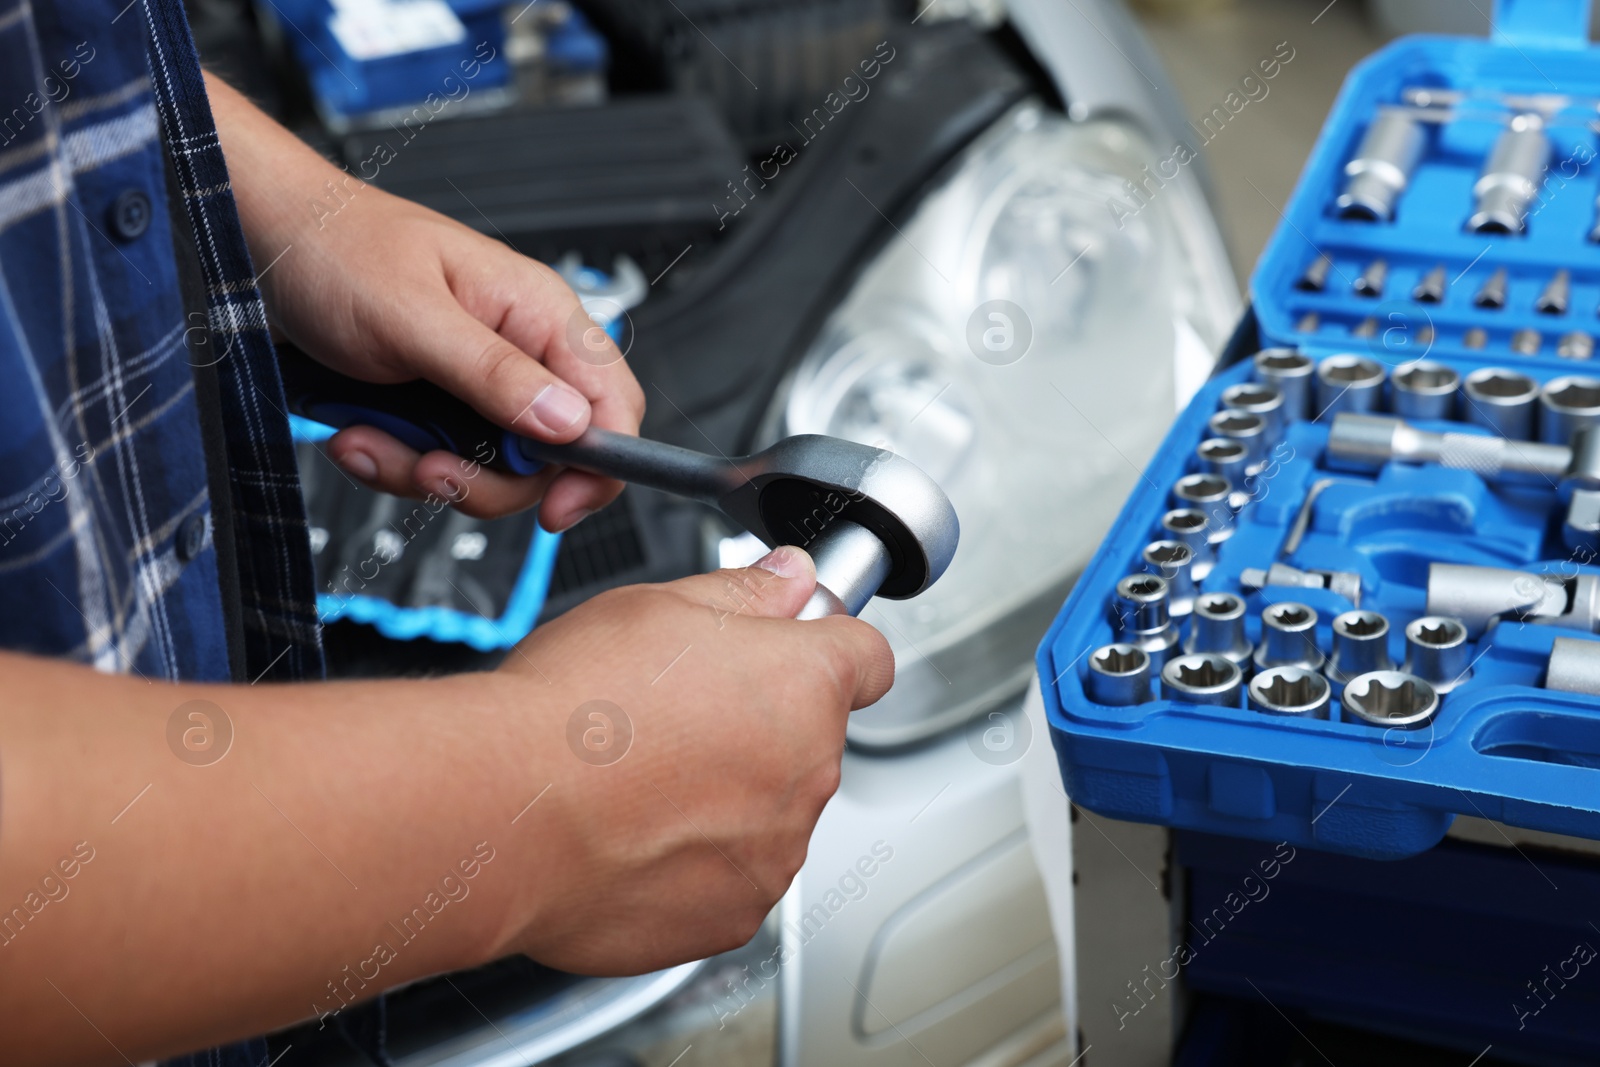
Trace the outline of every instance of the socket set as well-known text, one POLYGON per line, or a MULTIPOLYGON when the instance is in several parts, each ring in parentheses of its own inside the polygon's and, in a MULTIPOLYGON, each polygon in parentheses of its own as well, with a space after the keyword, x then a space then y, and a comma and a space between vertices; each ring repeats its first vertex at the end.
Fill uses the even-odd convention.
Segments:
POLYGON ((1072 800, 1109 816, 1381 858, 1409 856, 1437 844, 1457 813, 1600 840, 1600 362, 1591 360, 1600 318, 1600 146, 1600 63, 1586 46, 1588 3, 1500 1, 1495 39, 1404 38, 1352 73, 1252 281, 1253 310, 1215 373, 1179 418, 1039 649, 1038 664, 1053 739, 1072 800))

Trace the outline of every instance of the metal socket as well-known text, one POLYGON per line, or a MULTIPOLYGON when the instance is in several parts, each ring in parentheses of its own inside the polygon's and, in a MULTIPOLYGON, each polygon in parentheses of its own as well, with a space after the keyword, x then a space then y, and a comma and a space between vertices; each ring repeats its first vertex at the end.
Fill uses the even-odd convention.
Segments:
POLYGON ((1571 277, 1569 269, 1561 268, 1552 276, 1536 302, 1535 308, 1541 314, 1558 316, 1567 313, 1571 291, 1571 277))
POLYGON ((1381 365, 1368 358, 1351 354, 1328 356, 1316 365, 1315 399, 1319 420, 1326 420, 1341 412, 1368 413, 1377 410, 1385 377, 1385 371, 1381 365))
POLYGON ((1332 266, 1332 261, 1328 256, 1320 254, 1307 267, 1302 275, 1294 285, 1298 290, 1309 292, 1321 292, 1325 287, 1327 277, 1332 266))
POLYGON ((1391 376, 1392 408, 1396 414, 1408 419, 1430 419, 1445 420, 1451 418, 1455 405, 1456 394, 1461 382, 1460 374, 1452 368, 1430 361, 1416 361, 1395 370, 1391 376))
POLYGON ((1562 336, 1558 341, 1557 354, 1560 358, 1578 361, 1591 359, 1594 353, 1594 337, 1584 331, 1572 331, 1562 336))
POLYGON ((1178 508, 1170 510, 1162 515, 1159 525, 1166 539, 1179 541, 1189 546, 1195 555, 1191 568, 1191 573, 1197 582, 1205 579, 1215 564, 1215 554, 1208 537, 1208 520, 1205 511, 1189 508, 1178 508))
POLYGON ((1254 649, 1245 631, 1246 604, 1242 598, 1230 593, 1204 593, 1196 598, 1190 622, 1189 634, 1183 645, 1184 652, 1189 654, 1214 653, 1242 665, 1249 661, 1254 649))
POLYGON ((1250 709, 1266 714, 1297 718, 1326 720, 1330 718, 1331 687, 1327 679, 1316 672, 1299 667, 1279 666, 1258 673, 1249 683, 1247 692, 1250 709))
POLYGON ((1169 586, 1165 579, 1156 575, 1141 574, 1127 576, 1117 583, 1113 604, 1116 626, 1125 643, 1136 645, 1148 655, 1154 671, 1166 662, 1178 644, 1178 632, 1171 624, 1169 609, 1169 586))
POLYGON ((1092 702, 1105 706, 1129 706, 1144 703, 1152 698, 1152 666, 1148 654, 1136 645, 1125 643, 1113 643, 1097 649, 1090 654, 1085 682, 1087 694, 1092 702))
POLYGON ((1378 112, 1368 127, 1356 152, 1344 167, 1345 183, 1334 204, 1340 217, 1353 220, 1386 221, 1393 218, 1396 205, 1421 157, 1425 142, 1424 127, 1407 110, 1386 109, 1378 112))
POLYGON ((1329 681, 1338 689, 1359 675, 1395 668, 1388 647, 1390 627, 1386 618, 1378 612, 1355 610, 1340 614, 1332 622, 1333 650, 1326 672, 1329 681))
POLYGON ((1140 556, 1146 571, 1164 578, 1169 585, 1168 612, 1172 618, 1181 618, 1192 613, 1197 592, 1192 570, 1194 552, 1189 546, 1177 540, 1159 540, 1149 543, 1140 556))
POLYGON ((1196 704, 1238 707, 1243 677, 1240 666, 1221 655, 1209 653, 1179 655, 1167 662, 1161 669, 1161 691, 1164 699, 1196 704))
POLYGON ((1548 625, 1593 631, 1600 629, 1600 580, 1595 575, 1581 573, 1570 577, 1500 568, 1434 562, 1429 565, 1426 606, 1429 614, 1446 616, 1459 620, 1472 638, 1480 635, 1497 619, 1508 619, 1535 625, 1548 625))
POLYGON ((1345 720, 1387 728, 1416 729, 1427 726, 1439 708, 1439 694, 1427 681, 1402 671, 1384 670, 1361 675, 1347 683, 1341 699, 1345 720))
POLYGON ((1474 306, 1490 310, 1500 310, 1505 306, 1509 282, 1508 270, 1502 267, 1496 269, 1475 295, 1473 299, 1474 306))
POLYGON ((1464 418, 1467 422, 1484 427, 1505 438, 1517 440, 1530 440, 1533 434, 1536 401, 1539 395, 1539 385, 1529 376, 1502 368, 1482 368, 1468 374, 1462 386, 1464 418))
POLYGON ((1268 442, 1275 442, 1281 439, 1286 429, 1287 417, 1283 392, 1275 385, 1258 382, 1242 382, 1228 387, 1222 393, 1221 402, 1222 410, 1244 412, 1258 416, 1266 423, 1268 442))
POLYGON ((1213 414, 1208 421, 1208 431, 1213 437, 1236 441, 1246 449, 1246 473, 1254 473, 1263 467, 1269 446, 1267 423, 1262 416, 1248 412, 1233 410, 1222 410, 1213 414))
POLYGON ((1429 683, 1437 693, 1448 693, 1471 677, 1471 660, 1468 630, 1462 620, 1451 616, 1429 615, 1414 620, 1405 627, 1406 650, 1403 671, 1429 683))
POLYGON ((1258 352, 1254 358, 1252 370, 1254 380, 1277 388, 1283 399, 1283 412, 1286 420, 1306 419, 1310 414, 1315 363, 1309 356, 1288 348, 1269 348, 1258 352))
POLYGON ((1190 508, 1200 511, 1207 517, 1207 540, 1214 546, 1231 537, 1234 531, 1234 511, 1231 505, 1233 483, 1226 477, 1205 473, 1182 476, 1174 485, 1172 495, 1174 503, 1181 508, 1190 508))
POLYGON ((1473 188, 1475 200, 1474 210, 1467 222, 1467 230, 1476 233, 1520 234, 1525 228, 1528 210, 1539 191, 1551 152, 1551 144, 1538 115, 1524 114, 1514 117, 1495 143, 1473 188))
POLYGON ((1208 438, 1197 445, 1196 454, 1202 471, 1228 478, 1233 484, 1242 484, 1250 461, 1250 451, 1245 443, 1235 439, 1219 438, 1208 438))
POLYGON ((1548 664, 1544 689, 1596 696, 1600 696, 1600 642, 1578 638, 1558 637, 1553 642, 1548 664))
POLYGON ((1417 302, 1435 304, 1442 302, 1445 295, 1447 284, 1447 269, 1440 263, 1423 275, 1412 291, 1412 296, 1417 302))
POLYGON ((1352 287, 1355 295, 1370 298, 1376 298, 1382 296, 1388 273, 1388 262, 1381 258, 1375 258, 1369 264, 1355 280, 1352 287))
POLYGON ((1555 378, 1545 384, 1538 395, 1539 415, 1539 441, 1561 445, 1568 445, 1577 431, 1600 423, 1600 379, 1575 375, 1555 378))
POLYGON ((1296 666, 1315 671, 1321 669, 1326 658, 1323 652, 1317 647, 1315 629, 1318 618, 1316 611, 1307 605, 1293 602, 1280 602, 1266 607, 1262 613, 1262 640, 1252 659, 1257 670, 1277 666, 1296 666))

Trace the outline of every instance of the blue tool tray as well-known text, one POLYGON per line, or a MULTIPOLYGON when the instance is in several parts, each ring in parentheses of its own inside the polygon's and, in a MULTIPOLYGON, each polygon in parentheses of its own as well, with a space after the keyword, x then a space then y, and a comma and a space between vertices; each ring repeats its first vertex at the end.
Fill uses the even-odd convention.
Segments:
MULTIPOLYGON (((1568 374, 1600 378, 1600 362, 1571 342, 1600 334, 1600 244, 1595 243, 1600 59, 1587 43, 1588 0, 1501 1, 1490 40, 1411 36, 1384 48, 1351 73, 1251 284, 1258 343, 1234 352, 1178 419, 1041 645, 1037 662, 1056 751, 1072 801, 1109 816, 1378 858, 1410 856, 1438 843, 1458 812, 1534 829, 1600 839, 1600 699, 1543 689, 1545 666, 1555 637, 1596 638, 1585 630, 1503 621, 1472 642, 1472 678, 1446 694, 1428 728, 1388 729, 1346 718, 1336 700, 1328 720, 1280 718, 1238 706, 1211 706, 1162 699, 1116 708, 1091 701, 1085 679, 1089 652, 1117 640, 1111 606, 1117 581, 1144 570, 1139 553, 1159 532, 1175 481, 1200 469, 1195 452, 1227 386, 1251 380, 1256 348, 1289 347, 1316 359, 1352 352, 1392 370, 1422 357, 1457 370, 1502 367, 1542 382, 1568 374), (1398 104, 1410 88, 1463 93, 1446 122, 1429 123, 1423 154, 1389 221, 1341 219, 1334 206, 1351 159, 1379 108, 1398 104), (1523 97, 1543 97, 1551 150, 1543 185, 1520 234, 1469 233, 1477 175, 1523 97), (1562 268, 1570 271, 1571 300, 1558 316, 1534 308, 1549 279, 1562 268), (1411 296, 1424 275, 1442 265, 1447 283, 1442 301, 1422 304, 1411 296), (1358 295, 1352 286, 1376 257, 1388 262, 1381 295, 1358 295), (1478 307, 1475 294, 1503 267, 1508 274, 1503 307, 1478 307), (1332 263, 1321 289, 1305 286, 1307 269, 1325 255, 1332 263)), ((1249 639, 1261 641, 1261 609, 1278 601, 1305 603, 1318 612, 1317 647, 1329 653, 1333 617, 1358 605, 1389 620, 1390 655, 1401 664, 1406 623, 1424 615, 1428 566, 1435 561, 1573 575, 1598 572, 1599 558, 1567 549, 1560 535, 1561 504, 1555 486, 1507 488, 1465 470, 1390 462, 1380 470, 1341 469, 1324 454, 1330 423, 1322 418, 1290 423, 1266 469, 1241 488, 1248 498, 1200 591, 1244 596, 1249 639), (1276 563, 1360 575, 1360 605, 1329 589, 1241 588, 1240 571, 1276 563), (1317 493, 1297 547, 1281 553, 1314 482, 1338 479, 1317 493)), ((1416 422, 1421 429, 1484 433, 1462 423, 1416 422)), ((1374 413, 1389 414, 1390 382, 1374 413)))

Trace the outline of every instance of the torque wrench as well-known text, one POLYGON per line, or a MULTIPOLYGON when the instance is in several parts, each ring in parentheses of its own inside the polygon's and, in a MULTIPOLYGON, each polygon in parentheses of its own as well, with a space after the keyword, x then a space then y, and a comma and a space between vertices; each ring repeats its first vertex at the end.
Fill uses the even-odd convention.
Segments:
POLYGON ((418 451, 446 450, 516 474, 532 474, 548 463, 579 469, 695 500, 719 509, 767 545, 794 544, 806 549, 817 564, 817 590, 797 617, 860 612, 874 595, 903 600, 922 592, 944 573, 956 549, 960 528, 953 508, 942 490, 916 466, 888 451, 820 435, 792 436, 748 457, 726 458, 593 427, 568 444, 548 444, 494 426, 461 401, 426 381, 380 386, 344 377, 301 355, 285 351, 279 354, 291 409, 302 416, 338 428, 362 424, 385 430, 418 451))

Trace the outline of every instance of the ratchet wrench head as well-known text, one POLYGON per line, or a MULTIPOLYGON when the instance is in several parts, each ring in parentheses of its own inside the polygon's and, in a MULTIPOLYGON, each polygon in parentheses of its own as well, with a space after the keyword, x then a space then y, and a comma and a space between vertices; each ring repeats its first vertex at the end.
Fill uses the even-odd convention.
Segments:
POLYGON ((899 600, 915 596, 944 574, 959 539, 959 522, 949 499, 932 479, 909 461, 887 450, 820 435, 792 436, 735 463, 739 477, 730 480, 717 503, 721 509, 768 545, 790 544, 806 547, 838 520, 852 522, 872 532, 883 544, 889 556, 889 570, 876 595, 899 600))

